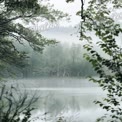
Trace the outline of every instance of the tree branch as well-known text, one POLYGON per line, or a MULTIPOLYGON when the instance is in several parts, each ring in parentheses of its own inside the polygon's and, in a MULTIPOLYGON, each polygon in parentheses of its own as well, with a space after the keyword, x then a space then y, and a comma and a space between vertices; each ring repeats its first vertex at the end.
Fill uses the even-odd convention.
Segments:
POLYGON ((27 16, 23 15, 17 16, 7 20, 8 21, 1 22, 0 25, 3 26, 3 25, 8 23, 14 20, 16 20, 20 18, 24 18, 22 17, 26 18, 31 17, 34 15, 32 14, 30 15, 25 15, 27 16))
POLYGON ((83 13, 84 9, 84 2, 85 1, 81 0, 81 20, 82 18, 84 22, 85 20, 84 11, 83 13))

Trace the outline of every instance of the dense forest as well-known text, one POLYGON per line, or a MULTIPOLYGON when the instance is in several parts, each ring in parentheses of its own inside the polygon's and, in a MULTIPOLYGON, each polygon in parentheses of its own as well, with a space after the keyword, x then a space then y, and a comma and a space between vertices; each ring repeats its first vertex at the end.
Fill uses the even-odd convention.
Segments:
POLYGON ((58 44, 48 46, 45 48, 43 53, 42 54, 35 52, 30 48, 19 47, 20 50, 23 50, 28 53, 28 57, 31 57, 27 59, 27 63, 26 67, 17 69, 19 68, 11 66, 10 65, 9 70, 5 71, 4 75, 9 77, 10 75, 9 71, 12 71, 11 75, 22 78, 42 77, 48 76, 51 77, 77 77, 93 76, 97 74, 94 72, 92 67, 90 63, 83 58, 83 54, 84 52, 81 44, 75 44, 69 45, 65 43, 56 43, 58 44))

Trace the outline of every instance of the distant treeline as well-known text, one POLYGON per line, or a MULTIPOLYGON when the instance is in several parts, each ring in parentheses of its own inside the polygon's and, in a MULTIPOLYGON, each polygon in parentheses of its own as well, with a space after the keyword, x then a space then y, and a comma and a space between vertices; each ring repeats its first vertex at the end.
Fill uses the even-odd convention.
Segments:
POLYGON ((63 77, 75 77, 96 75, 96 74, 93 70, 91 64, 84 59, 83 58, 83 54, 84 52, 82 46, 79 44, 73 44, 70 46, 66 44, 62 44, 58 43, 55 45, 53 45, 46 47, 42 55, 36 52, 34 52, 30 49, 26 49, 25 51, 29 53, 28 64, 29 65, 24 68, 20 69, 13 67, 9 68, 19 77, 27 78, 32 77, 39 77, 46 76, 63 77))

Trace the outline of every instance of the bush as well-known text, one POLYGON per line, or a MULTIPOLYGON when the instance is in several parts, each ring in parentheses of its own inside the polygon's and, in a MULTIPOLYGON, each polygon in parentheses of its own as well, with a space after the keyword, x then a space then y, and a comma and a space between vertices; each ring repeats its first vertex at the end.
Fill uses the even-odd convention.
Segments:
POLYGON ((31 111, 33 111, 35 109, 34 104, 38 99, 34 96, 36 95, 30 96, 29 95, 25 90, 24 93, 17 87, 15 87, 11 85, 10 87, 4 84, 3 83, 0 87, 0 122, 30 122, 31 116, 31 111))

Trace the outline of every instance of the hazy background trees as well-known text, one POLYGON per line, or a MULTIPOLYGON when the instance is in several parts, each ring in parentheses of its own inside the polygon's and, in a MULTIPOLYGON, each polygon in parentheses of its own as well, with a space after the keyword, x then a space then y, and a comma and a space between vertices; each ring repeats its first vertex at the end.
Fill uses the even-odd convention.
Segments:
POLYGON ((44 77, 48 76, 55 77, 79 77, 92 76, 90 75, 95 76, 96 74, 92 69, 92 67, 90 63, 83 59, 83 55, 84 51, 81 44, 77 44, 73 43, 70 45, 69 45, 65 43, 56 43, 58 44, 48 46, 45 48, 42 54, 36 52, 32 52, 34 51, 28 47, 29 48, 22 49, 20 50, 25 50, 23 51, 28 52, 28 56, 31 57, 27 59, 28 65, 24 68, 20 68, 19 70, 15 67, 11 66, 9 70, 11 70, 17 76, 21 78, 44 77))

